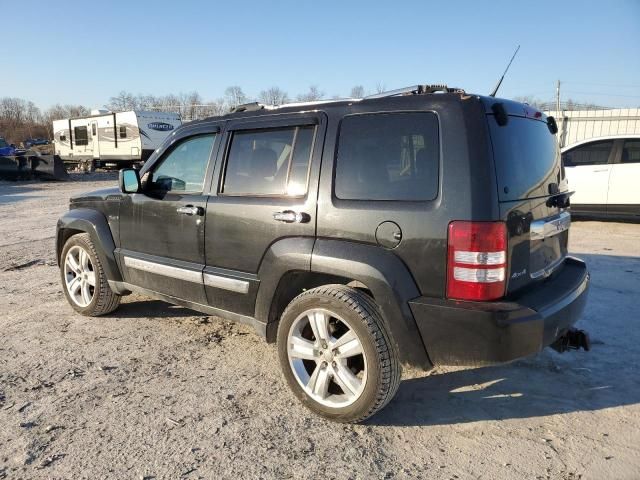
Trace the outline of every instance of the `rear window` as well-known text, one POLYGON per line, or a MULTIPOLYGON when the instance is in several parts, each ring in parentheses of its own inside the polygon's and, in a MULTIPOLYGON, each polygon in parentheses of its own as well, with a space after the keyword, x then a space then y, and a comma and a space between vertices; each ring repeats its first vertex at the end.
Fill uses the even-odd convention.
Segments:
POLYGON ((506 201, 545 196, 558 191, 560 180, 560 155, 555 136, 550 131, 546 123, 538 120, 510 116, 507 125, 499 126, 492 115, 488 116, 496 170, 500 201, 506 201))
POLYGON ((338 199, 359 200, 390 200, 419 201, 432 200, 437 197, 439 160, 438 122, 435 114, 426 112, 418 113, 393 113, 354 115, 345 117, 341 124, 336 163, 335 182, 335 194, 338 199))

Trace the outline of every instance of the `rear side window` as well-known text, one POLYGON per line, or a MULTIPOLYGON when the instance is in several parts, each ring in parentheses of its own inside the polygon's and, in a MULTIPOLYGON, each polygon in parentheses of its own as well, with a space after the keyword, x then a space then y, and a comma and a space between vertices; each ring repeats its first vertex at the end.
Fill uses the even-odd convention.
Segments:
POLYGON ((345 117, 341 124, 335 171, 335 194, 338 199, 358 200, 423 201, 436 199, 438 187, 439 155, 438 122, 435 114, 427 112, 421 113, 393 113, 354 115, 345 117))
POLYGON ((237 131, 233 133, 226 164, 222 193, 234 195, 257 196, 267 195, 272 196, 300 196, 306 194, 309 168, 316 126, 303 126, 268 129, 237 131))
POLYGON ((592 142, 567 151, 561 156, 565 167, 584 166, 607 164, 611 150, 613 146, 613 140, 609 140, 603 141, 592 142))
POLYGON ((622 152, 621 163, 640 163, 640 140, 625 140, 624 147, 622 152))

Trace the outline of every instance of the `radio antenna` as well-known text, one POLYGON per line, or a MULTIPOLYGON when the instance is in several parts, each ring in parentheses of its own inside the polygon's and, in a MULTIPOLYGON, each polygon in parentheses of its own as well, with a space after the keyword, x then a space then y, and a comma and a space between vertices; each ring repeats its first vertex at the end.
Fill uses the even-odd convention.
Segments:
POLYGON ((495 97, 507 72, 509 68, 520 48, 520 45, 518 45, 505 70, 503 74, 497 83, 494 89, 490 95, 488 96, 492 97, 495 97))

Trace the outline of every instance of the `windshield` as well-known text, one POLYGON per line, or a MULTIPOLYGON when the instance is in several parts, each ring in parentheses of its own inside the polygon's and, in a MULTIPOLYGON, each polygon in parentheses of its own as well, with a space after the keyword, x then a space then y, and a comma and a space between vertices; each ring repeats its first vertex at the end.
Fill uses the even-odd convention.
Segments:
POLYGON ((492 115, 488 115, 500 200, 506 201, 545 196, 559 191, 560 185, 560 155, 555 136, 550 131, 546 123, 542 121, 520 117, 510 116, 506 125, 500 127, 492 115))

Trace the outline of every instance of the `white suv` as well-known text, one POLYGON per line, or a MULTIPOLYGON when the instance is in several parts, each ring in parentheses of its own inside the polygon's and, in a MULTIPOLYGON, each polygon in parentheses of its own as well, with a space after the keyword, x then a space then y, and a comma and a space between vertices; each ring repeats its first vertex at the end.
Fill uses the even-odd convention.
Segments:
POLYGON ((561 153, 569 186, 575 193, 571 198, 572 213, 602 216, 623 217, 628 218, 633 217, 640 218, 640 137, 609 137, 588 140, 565 148, 561 153))

